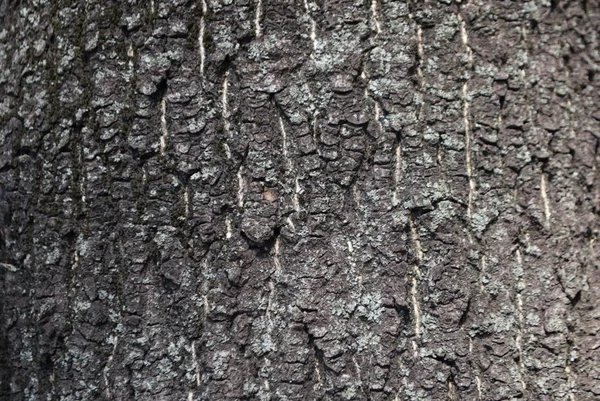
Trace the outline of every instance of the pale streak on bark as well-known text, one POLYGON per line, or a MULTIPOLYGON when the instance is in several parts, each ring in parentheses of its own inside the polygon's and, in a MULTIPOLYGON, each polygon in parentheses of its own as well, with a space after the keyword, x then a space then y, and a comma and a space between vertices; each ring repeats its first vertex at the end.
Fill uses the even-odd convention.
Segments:
POLYGON ((111 354, 108 359, 103 370, 103 378, 106 388, 107 398, 110 399, 112 398, 112 394, 110 388, 110 384, 108 380, 108 375, 110 368, 110 366, 109 366, 114 358, 118 344, 118 337, 115 337, 113 348, 111 354))
MULTIPOLYGON (((523 301, 521 292, 524 287, 522 276, 519 276, 517 279, 516 292, 518 316, 518 326, 517 335, 515 340, 517 349, 519 354, 520 380, 522 386, 525 391, 526 385, 523 379, 525 369, 522 346, 522 338, 523 334, 524 322, 523 301)), ((520 270, 522 272, 523 264, 522 256, 519 248, 516 251, 517 262, 520 270)))
POLYGON ((574 380, 575 382, 574 374, 571 368, 571 366, 570 355, 572 346, 571 343, 568 347, 566 359, 565 363, 565 367, 564 371, 567 376, 567 384, 569 388, 569 400, 572 401, 576 401, 575 396, 573 392, 573 388, 575 387, 574 380))
MULTIPOLYGON (((409 226, 414 246, 417 253, 418 262, 419 266, 422 262, 424 258, 424 253, 423 253, 421 244, 419 236, 414 223, 414 222, 412 215, 409 219, 409 226)), ((420 276, 420 272, 417 265, 417 275, 420 276)))
POLYGON ((448 398, 450 401, 454 401, 456 398, 455 388, 453 383, 451 382, 453 381, 448 380, 448 398))
MULTIPOLYGON (((209 289, 209 285, 207 280, 205 278, 205 280, 202 287, 204 293, 203 298, 203 306, 204 314, 203 318, 205 321, 210 313, 211 306, 210 308, 210 306, 207 294, 208 294, 209 289)), ((202 270, 206 276, 207 272, 208 274, 208 261, 206 256, 202 262, 202 270)))
POLYGON ((421 25, 417 24, 417 49, 419 60, 417 68, 417 72, 419 79, 421 88, 424 88, 425 84, 424 73, 423 74, 424 55, 423 34, 421 25))
POLYGON ((127 81, 129 82, 134 73, 134 66, 133 59, 135 54, 134 51, 132 44, 131 43, 128 49, 127 55, 129 59, 128 62, 128 72, 127 81))
POLYGON ((289 160, 287 141, 287 135, 283 119, 280 114, 279 119, 279 123, 282 136, 283 145, 282 148, 284 158, 286 161, 287 166, 290 171, 294 170, 293 169, 292 163, 290 159, 289 160))
POLYGON ((166 150, 168 133, 166 117, 166 93, 161 100, 161 127, 162 135, 160 139, 160 155, 164 155, 166 150))
POLYGON ((271 313, 272 302, 274 294, 275 289, 274 286, 273 281, 269 281, 268 285, 270 290, 268 300, 266 312, 266 316, 270 327, 272 326, 271 313))
POLYGON ((203 15, 200 20, 200 26, 198 38, 199 47, 200 59, 200 76, 204 76, 205 54, 204 39, 205 29, 204 12, 203 15))
POLYGON ((485 292, 484 279, 487 266, 486 260, 486 256, 484 254, 481 258, 481 262, 480 281, 480 286, 481 292, 485 292))
MULTIPOLYGON (((279 123, 282 136, 282 148, 283 154, 288 169, 292 174, 294 171, 294 169, 292 161, 289 156, 287 136, 283 119, 279 114, 279 123)), ((293 207, 296 212, 299 212, 300 208, 298 196, 300 192, 300 188, 299 181, 297 175, 294 180, 294 188, 292 197, 292 201, 293 207)))
POLYGON ((299 195, 301 191, 301 188, 299 183, 299 179, 296 175, 295 179, 294 184, 294 191, 292 200, 294 209, 297 212, 301 211, 300 210, 300 206, 298 194, 299 195))
POLYGON ((155 5, 154 0, 150 0, 150 6, 151 14, 154 14, 155 12, 155 5))
POLYGON ((360 195, 356 184, 354 184, 352 188, 353 194, 353 199, 356 205, 356 206, 358 210, 361 206, 360 199, 360 195))
POLYGON ((196 385, 199 387, 201 383, 200 382, 200 371, 199 364, 197 358, 195 344, 195 342, 192 342, 192 357, 194 365, 196 385))
POLYGON ((209 315, 211 307, 210 306, 207 295, 204 295, 203 298, 204 308, 204 312, 205 318, 209 315))
MULTIPOLYGON (((81 200, 82 208, 85 212, 86 208, 86 188, 85 184, 87 175, 87 169, 84 167, 81 174, 80 179, 79 185, 81 196, 81 200)), ((80 166, 84 166, 84 162, 83 155, 83 147, 81 147, 78 156, 78 161, 80 166)), ((142 184, 145 184, 144 178, 146 175, 145 169, 142 167, 143 171, 143 175, 142 184)))
MULTIPOLYGON (((79 256, 78 251, 76 248, 73 255, 73 263, 71 267, 72 272, 71 287, 71 291, 74 295, 76 293, 77 289, 76 283, 77 275, 76 270, 78 269, 79 265, 79 256)), ((15 266, 4 264, 0 264, 0 267, 6 267, 8 271, 15 272, 18 270, 14 267, 15 266)))
POLYGON ((362 387, 362 385, 361 370, 359 365, 356 360, 355 356, 352 356, 352 360, 356 370, 358 381, 358 386, 361 387, 362 387))
MULTIPOLYGON (((465 134, 465 147, 466 171, 468 179, 469 189, 467 214, 470 222, 471 221, 473 209, 473 200, 476 188, 473 176, 471 141, 471 126, 469 117, 470 109, 470 104, 468 92, 468 83, 466 82, 462 86, 463 102, 463 119, 465 134)), ((461 39, 467 53, 469 68, 472 68, 473 62, 473 54, 469 44, 468 34, 466 28, 466 24, 461 14, 456 14, 460 25, 461 39)))
POLYGON ((238 207, 243 209, 245 197, 245 180, 243 176, 244 170, 244 166, 240 165, 237 175, 238 181, 238 191, 237 195, 238 201, 238 207))
POLYGON ((468 58, 469 66, 473 66, 473 53, 471 48, 470 47, 468 38, 468 34, 466 28, 466 23, 463 18, 461 14, 457 14, 457 18, 458 18, 460 24, 461 38, 464 46, 465 46, 467 53, 468 58))
POLYGON ((184 201, 185 209, 185 213, 186 219, 189 219, 190 214, 189 195, 189 188, 186 186, 183 197, 184 201))
MULTIPOLYGON (((420 266, 424 258, 421 243, 412 216, 409 216, 409 225, 414 246, 417 253, 417 257, 418 263, 414 264, 413 269, 414 269, 411 288, 411 296, 413 307, 415 327, 415 336, 419 339, 421 332, 421 309, 419 300, 418 281, 421 277, 420 266)), ((413 341, 413 346, 415 357, 418 356, 416 341, 413 341)))
POLYGON ((277 273, 281 273, 282 269, 281 264, 279 260, 280 248, 280 240, 278 235, 277 237, 274 246, 274 253, 273 258, 277 273))
POLYGON ((5 269, 9 271, 10 272, 17 272, 18 270, 14 265, 6 263, 0 263, 0 267, 5 269))
POLYGON ((398 143, 395 149, 395 162, 394 185, 394 189, 392 203, 393 207, 397 205, 399 201, 398 195, 398 187, 400 183, 401 179, 402 165, 402 152, 401 143, 398 143))
MULTIPOLYGON (((421 332, 421 314, 420 307, 418 299, 419 295, 418 290, 418 282, 416 277, 412 277, 411 296, 413 305, 415 325, 415 336, 419 339, 421 332)), ((413 347, 415 347, 415 353, 416 351, 416 343, 413 342, 413 347)))
MULTIPOLYGON (((271 279, 268 284, 269 288, 269 294, 267 302, 267 307, 265 312, 265 316, 268 322, 267 331, 269 338, 271 338, 272 331, 274 325, 271 316, 271 311, 273 300, 275 293, 275 288, 274 284, 271 279)), ((268 383, 265 379, 265 388, 269 391, 268 383)))
POLYGON ((542 173, 540 181, 541 192, 542 202, 543 200, 544 209, 545 221, 548 228, 550 227, 551 212, 548 194, 547 189, 547 175, 544 173, 542 173))
POLYGON ((262 0, 257 0, 257 2, 255 12, 255 37, 258 38, 261 36, 261 31, 260 20, 261 16, 262 0))
MULTIPOLYGON (((481 400, 481 380, 479 376, 480 375, 475 374, 475 378, 478 392, 478 399, 481 400)), ((473 351, 473 338, 471 337, 469 337, 469 349, 468 351, 470 357, 473 351)))
POLYGON ((228 145, 229 144, 224 143, 223 145, 227 158, 227 159, 231 159, 232 156, 231 151, 228 145))
POLYGON ((317 390, 321 388, 322 386, 322 381, 321 374, 318 363, 319 362, 315 361, 315 368, 316 378, 316 382, 313 386, 313 390, 317 390))
POLYGON ((228 216, 227 216, 225 221, 226 227, 226 239, 230 239, 232 236, 232 222, 230 217, 228 216))
POLYGON ((296 229, 296 228, 291 218, 288 216, 286 219, 286 221, 288 225, 289 226, 291 231, 295 233, 296 229))
POLYGON ((416 359, 419 357, 418 347, 416 341, 412 340, 411 343, 413 350, 413 358, 416 359))
POLYGON ((310 21, 311 25, 311 29, 310 36, 312 43, 313 50, 311 53, 311 58, 315 59, 315 53, 317 49, 316 30, 316 23, 314 19, 311 14, 310 9, 308 2, 308 0, 304 0, 304 5, 305 9, 310 21))
POLYGON ((378 19, 379 17, 379 13, 377 7, 377 0, 372 0, 371 3, 371 7, 372 19, 375 26, 376 33, 378 36, 381 32, 381 29, 380 24, 378 19))
POLYGON ((229 75, 230 73, 228 69, 225 74, 225 77, 223 81, 222 90, 222 97, 221 101, 222 105, 222 118, 223 120, 225 133, 229 136, 231 136, 230 129, 229 115, 228 106, 228 95, 229 75))
POLYGON ((467 214, 470 222, 472 216, 473 204, 473 198, 475 190, 475 183, 472 172, 471 151, 471 133, 469 117, 469 112, 470 104, 468 100, 468 84, 466 83, 462 87, 463 97, 463 119, 465 130, 465 148, 466 170, 469 184, 468 205, 467 214))

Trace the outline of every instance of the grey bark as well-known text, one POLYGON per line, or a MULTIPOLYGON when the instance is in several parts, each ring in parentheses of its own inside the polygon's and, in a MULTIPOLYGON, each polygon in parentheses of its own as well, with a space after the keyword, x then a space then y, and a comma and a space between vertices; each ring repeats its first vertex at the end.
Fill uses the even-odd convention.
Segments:
POLYGON ((592 400, 600 398, 599 275, 598 271, 600 98, 598 82, 600 9, 597 1, 494 1, 156 0, 0 1, 0 400, 592 400))

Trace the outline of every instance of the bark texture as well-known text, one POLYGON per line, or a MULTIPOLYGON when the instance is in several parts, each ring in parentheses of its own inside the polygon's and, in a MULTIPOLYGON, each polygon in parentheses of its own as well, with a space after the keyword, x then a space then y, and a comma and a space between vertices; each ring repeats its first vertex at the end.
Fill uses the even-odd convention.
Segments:
POLYGON ((596 400, 600 398, 600 279, 597 240, 600 228, 599 140, 600 136, 599 55, 600 9, 597 1, 307 0, 28 0, 1 0, 0 15, 0 400, 596 400))

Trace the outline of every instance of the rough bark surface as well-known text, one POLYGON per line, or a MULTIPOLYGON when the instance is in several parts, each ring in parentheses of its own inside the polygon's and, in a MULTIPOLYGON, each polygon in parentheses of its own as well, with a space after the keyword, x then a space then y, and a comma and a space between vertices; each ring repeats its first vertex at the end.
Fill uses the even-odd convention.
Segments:
POLYGON ((570 1, 210 0, 58 0, 0 1, 0 400, 595 400, 600 398, 600 278, 597 240, 600 227, 599 140, 600 136, 599 55, 600 7, 597 1, 570 1))

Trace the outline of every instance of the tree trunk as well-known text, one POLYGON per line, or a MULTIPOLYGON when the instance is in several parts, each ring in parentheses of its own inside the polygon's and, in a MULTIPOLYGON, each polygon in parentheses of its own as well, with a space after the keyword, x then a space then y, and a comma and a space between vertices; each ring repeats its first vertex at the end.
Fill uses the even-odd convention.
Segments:
POLYGON ((597 1, 307 0, 85 0, 1 0, 0 13, 0 400, 592 400, 600 398, 600 281, 597 240, 600 228, 599 140, 600 136, 599 55, 600 7, 597 1))

